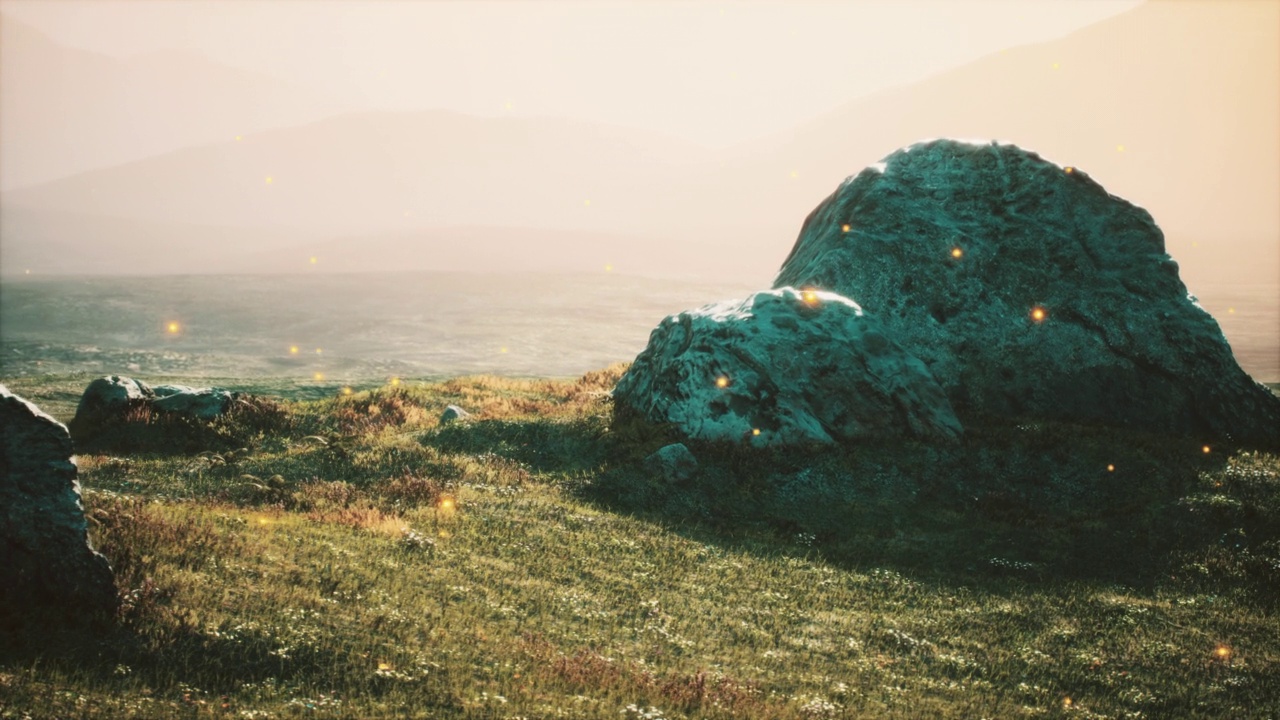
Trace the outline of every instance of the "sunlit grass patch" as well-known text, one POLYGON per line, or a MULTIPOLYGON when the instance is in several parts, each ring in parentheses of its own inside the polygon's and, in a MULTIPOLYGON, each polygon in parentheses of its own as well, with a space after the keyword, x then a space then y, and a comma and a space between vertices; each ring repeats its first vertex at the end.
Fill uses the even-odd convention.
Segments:
POLYGON ((83 452, 79 459, 93 539, 114 563, 131 604, 122 623, 106 638, 55 635, 0 647, 0 707, 64 717, 581 717, 585 718, 1242 717, 1275 703, 1280 659, 1273 569, 1280 566, 1280 459, 1221 447, 1209 456, 1170 439, 1060 425, 976 428, 954 449, 909 442, 779 452, 690 443, 700 467, 688 482, 659 482, 645 471, 642 458, 672 439, 668 428, 611 422, 607 391, 618 369, 574 381, 468 378, 424 385, 412 382, 318 400, 280 401, 289 422, 240 446, 179 453, 83 452), (469 421, 438 425, 437 416, 451 402, 474 412, 469 421), (341 409, 364 408, 358 421, 341 409))

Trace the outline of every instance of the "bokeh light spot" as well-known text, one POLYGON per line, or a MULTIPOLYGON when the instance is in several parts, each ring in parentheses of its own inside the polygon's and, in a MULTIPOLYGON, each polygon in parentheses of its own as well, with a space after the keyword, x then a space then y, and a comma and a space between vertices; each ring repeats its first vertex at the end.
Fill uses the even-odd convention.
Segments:
POLYGON ((956 247, 951 250, 951 256, 958 259, 963 256, 963 251, 960 247, 956 247))
POLYGON ((1043 307, 1037 306, 1032 308, 1030 315, 1032 320, 1038 323, 1044 321, 1047 317, 1047 312, 1043 307))
POLYGON ((172 334, 176 334, 180 332, 180 327, 179 323, 175 322, 169 322, 166 328, 168 333, 172 334))
POLYGON ((289 353, 295 355, 299 353, 299 347, 295 345, 293 345, 289 347, 289 353))
POLYGON ((729 384, 729 379, 725 376, 721 376, 716 379, 715 383, 718 388, 726 388, 729 384))

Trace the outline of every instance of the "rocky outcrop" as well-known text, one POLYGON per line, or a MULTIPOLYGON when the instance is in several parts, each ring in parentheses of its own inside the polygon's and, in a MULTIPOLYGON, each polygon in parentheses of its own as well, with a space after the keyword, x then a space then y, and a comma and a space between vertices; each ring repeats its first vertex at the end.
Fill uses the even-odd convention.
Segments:
POLYGON ((831 292, 802 291, 787 287, 758 293, 742 301, 717 304, 667 317, 653 332, 646 347, 619 381, 613 393, 616 414, 633 413, 656 423, 673 423, 686 437, 707 440, 741 441, 760 446, 831 442, 893 436, 952 439, 962 432, 942 390, 921 362, 907 353, 853 301, 831 292))
POLYGON ((0 384, 0 588, 0 606, 21 612, 32 610, 62 610, 75 615, 113 612, 118 602, 112 572, 106 560, 89 545, 71 439, 64 426, 0 384))
POLYGON ((160 385, 153 388, 141 381, 122 376, 110 376, 96 379, 87 387, 78 405, 76 415, 72 422, 73 426, 97 423, 117 418, 131 409, 144 407, 175 415, 205 420, 214 419, 229 409, 235 397, 235 393, 219 388, 195 388, 179 385, 160 385))
POLYGON ((1280 446, 1280 400, 1241 370, 1216 322, 1189 296, 1157 225, 1146 211, 1110 194, 1079 168, 1063 167, 1012 145, 938 140, 905 147, 844 182, 809 215, 774 287, 810 286, 852 297, 883 323, 885 335, 922 360, 945 389, 960 416, 1026 417, 1105 424, 1280 446))

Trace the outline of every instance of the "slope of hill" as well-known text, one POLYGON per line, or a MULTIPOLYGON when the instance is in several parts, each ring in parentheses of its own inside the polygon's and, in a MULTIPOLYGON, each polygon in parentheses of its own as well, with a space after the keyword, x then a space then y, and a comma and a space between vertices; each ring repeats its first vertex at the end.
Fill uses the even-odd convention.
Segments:
MULTIPOLYGON (((861 98, 788 133, 715 154, 659 136, 597 124, 540 118, 477 118, 444 111, 352 114, 195 147, 4 194, 4 206, 198 225, 296 228, 320 238, 376 236, 454 226, 541 228, 644 238, 644 250, 679 274, 735 275, 768 284, 807 214, 844 178, 901 146, 932 136, 1002 138, 1056 161, 1083 167, 1111 192, 1150 209, 1193 288, 1204 282, 1275 282, 1280 256, 1280 222, 1274 199, 1280 195, 1280 50, 1280 2, 1153 2, 1053 41, 1007 50, 915 84, 861 98)), ((562 257, 562 246, 548 236, 542 250, 547 257, 562 257)), ((175 238, 173 252, 186 252, 187 244, 175 238)), ((6 234, 5 243, 26 242, 6 234)))
POLYGON ((36 29, 7 15, 0 17, 0 118, 0 188, 8 189, 41 183, 90 169, 108 167, 192 145, 269 128, 296 124, 350 110, 345 104, 268 75, 222 65, 195 54, 175 51, 150 53, 120 59, 60 45, 36 29))
POLYGON ((1112 193, 1148 209, 1165 232, 1169 250, 1184 267, 1184 279, 1276 281, 1280 270, 1280 82, 1280 4, 1271 0, 1210 2, 1153 1, 1054 41, 1011 49, 917 83, 853 101, 790 132, 737 148, 737 159, 708 179, 744 205, 790 220, 793 238, 806 214, 847 176, 903 146, 931 137, 1007 139, 1064 165, 1079 165, 1112 193))

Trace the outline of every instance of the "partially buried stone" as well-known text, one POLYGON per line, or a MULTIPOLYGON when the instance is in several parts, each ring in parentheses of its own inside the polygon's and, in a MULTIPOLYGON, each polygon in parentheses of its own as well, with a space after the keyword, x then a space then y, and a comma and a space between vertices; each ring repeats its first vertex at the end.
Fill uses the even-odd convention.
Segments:
POLYGON ((669 316, 652 333, 646 346, 612 392, 618 419, 636 415, 656 423, 672 423, 688 438, 749 443, 758 446, 822 443, 889 437, 956 439, 962 430, 944 394, 921 361, 907 353, 855 302, 834 293, 788 288, 760 292, 744 300, 715 304, 669 316))
POLYGON ((690 450, 682 443, 675 443, 663 447, 646 457, 644 461, 645 469, 668 482, 685 481, 692 477, 698 466, 697 460, 690 450))
POLYGON ((194 417, 204 420, 213 419, 227 411, 234 397, 232 392, 219 388, 195 388, 177 385, 160 385, 153 388, 156 398, 151 402, 152 406, 161 411, 194 417))
POLYGON ((16 612, 17 619, 50 612, 83 618, 113 613, 118 601, 111 568, 105 558, 90 547, 72 450, 72 443, 67 428, 0 384, 0 607, 7 622, 9 612, 16 612))
POLYGON ((810 285, 853 297, 884 324, 885 332, 928 366, 962 417, 1054 419, 1229 439, 1270 446, 1280 445, 1280 400, 1240 369, 1217 323, 1190 297, 1151 214, 1109 193, 1079 168, 1066 169, 1010 144, 934 140, 901 149, 845 181, 808 216, 774 287, 810 285))
POLYGON ((440 424, 446 424, 458 420, 463 420, 471 417, 470 413, 458 406, 450 404, 446 407, 439 420, 440 424))

